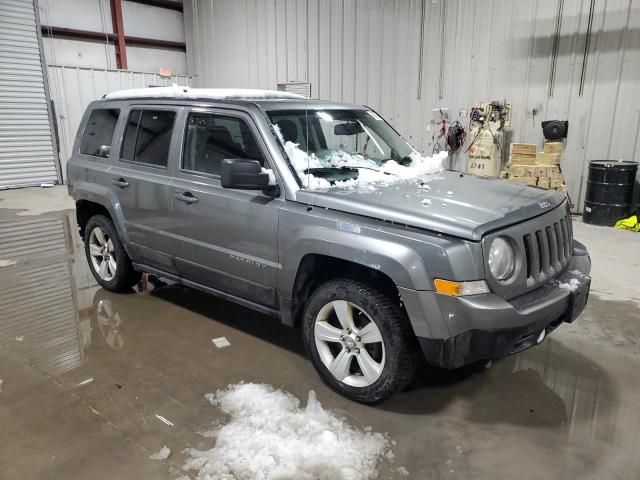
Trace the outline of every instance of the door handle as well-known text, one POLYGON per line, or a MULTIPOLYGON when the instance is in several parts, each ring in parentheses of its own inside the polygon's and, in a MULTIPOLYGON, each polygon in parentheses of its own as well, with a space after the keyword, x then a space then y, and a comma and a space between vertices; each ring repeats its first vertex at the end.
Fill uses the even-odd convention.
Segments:
POLYGON ((177 192, 174 194, 175 198, 188 204, 192 204, 197 202, 200 200, 192 194, 193 193, 187 191, 187 192, 180 193, 182 192, 177 192))
POLYGON ((129 186, 129 183, 122 177, 117 178, 112 179, 113 184, 122 188, 125 188, 129 186))

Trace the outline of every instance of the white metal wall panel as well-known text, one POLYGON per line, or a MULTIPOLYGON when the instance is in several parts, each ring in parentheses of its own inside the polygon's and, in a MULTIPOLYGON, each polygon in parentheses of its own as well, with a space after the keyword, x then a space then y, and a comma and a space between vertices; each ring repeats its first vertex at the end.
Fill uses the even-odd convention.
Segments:
MULTIPOLYGON (((369 105, 383 114, 424 153, 432 150, 431 110, 437 106, 449 107, 454 114, 482 100, 506 99, 513 104, 512 141, 543 144, 540 122, 547 119, 569 119, 570 127, 563 167, 572 199, 581 212, 589 159, 640 159, 640 2, 632 0, 612 0, 596 3, 583 94, 579 92, 590 1, 564 0, 552 97, 549 89, 558 0, 517 1, 502 0, 184 0, 188 61, 198 86, 226 86, 272 88, 285 81, 310 81, 314 97, 369 105), (422 58, 420 62, 420 25, 423 5, 425 17, 422 58), (445 49, 442 72, 440 56, 441 45, 445 49), (444 38, 441 29, 444 8, 444 38), (421 89, 417 90, 421 71, 421 89)), ((464 169, 466 158, 455 158, 453 165, 464 169)))
POLYGON ((47 100, 45 80, 43 75, 36 17, 33 0, 0 0, 0 188, 35 185, 57 181, 56 160, 47 100))
POLYGON ((154 73, 72 67, 49 65, 48 67, 51 95, 54 102, 60 147, 60 156, 63 172, 66 172, 66 163, 71 154, 76 133, 81 119, 88 104, 106 94, 114 91, 132 88, 141 88, 156 85, 169 86, 174 84, 191 86, 191 76, 180 76, 162 77, 158 74, 154 73))

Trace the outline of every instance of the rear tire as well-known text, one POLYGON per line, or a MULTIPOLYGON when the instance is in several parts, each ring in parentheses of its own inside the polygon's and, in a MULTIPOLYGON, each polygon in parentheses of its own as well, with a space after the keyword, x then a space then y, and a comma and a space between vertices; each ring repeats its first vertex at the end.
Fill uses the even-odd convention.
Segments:
POLYGON ((112 220, 103 215, 94 215, 88 221, 85 228, 84 240, 85 252, 91 272, 98 283, 107 290, 115 292, 123 292, 129 290, 140 280, 141 274, 135 271, 129 258, 120 240, 112 220))
POLYGON ((405 314, 398 302, 364 283, 348 279, 337 279, 326 282, 314 291, 306 307, 303 319, 303 333, 306 348, 312 363, 325 383, 335 391, 352 400, 366 404, 375 404, 383 401, 409 384, 414 377, 413 349, 413 333, 405 314))

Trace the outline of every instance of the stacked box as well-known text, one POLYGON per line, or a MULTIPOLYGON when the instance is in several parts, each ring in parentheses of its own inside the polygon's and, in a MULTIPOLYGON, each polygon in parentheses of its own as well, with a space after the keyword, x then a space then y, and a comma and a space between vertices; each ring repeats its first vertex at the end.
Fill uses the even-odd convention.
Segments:
POLYGON ((500 175, 501 178, 506 178, 516 182, 531 185, 535 185, 542 188, 566 192, 567 188, 559 166, 563 147, 563 142, 545 142, 544 148, 544 152, 537 152, 537 146, 534 144, 522 144, 512 143, 510 149, 510 161, 500 175))
POLYGON ((564 146, 563 142, 545 142, 544 147, 544 153, 549 154, 556 154, 561 155, 563 152, 564 146))
POLYGON ((537 148, 536 144, 532 144, 512 143, 510 146, 510 161, 512 164, 525 165, 532 165, 536 163, 536 152, 537 148))
POLYGON ((536 162, 541 164, 552 165, 559 165, 560 163, 561 154, 559 153, 549 154, 551 153, 538 152, 536 155, 536 162))
POLYGON ((538 178, 538 182, 537 184, 539 187, 548 189, 550 186, 550 181, 551 179, 547 177, 540 177, 538 178))
POLYGON ((529 155, 527 154, 535 155, 537 150, 537 145, 535 144, 515 143, 511 143, 510 149, 512 154, 522 154, 529 155))

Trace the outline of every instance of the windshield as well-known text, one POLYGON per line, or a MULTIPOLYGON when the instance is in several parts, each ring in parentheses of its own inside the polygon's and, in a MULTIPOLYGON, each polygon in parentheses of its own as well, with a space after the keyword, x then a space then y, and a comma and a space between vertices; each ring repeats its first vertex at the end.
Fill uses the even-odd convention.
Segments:
POLYGON ((370 110, 358 109, 334 109, 312 110, 278 110, 266 112, 274 126, 294 168, 305 188, 326 188, 332 186, 352 186, 365 183, 388 182, 394 177, 405 178, 430 172, 426 172, 421 162, 425 159, 416 151, 376 113, 370 110), (417 170, 411 167, 423 167, 417 170))

